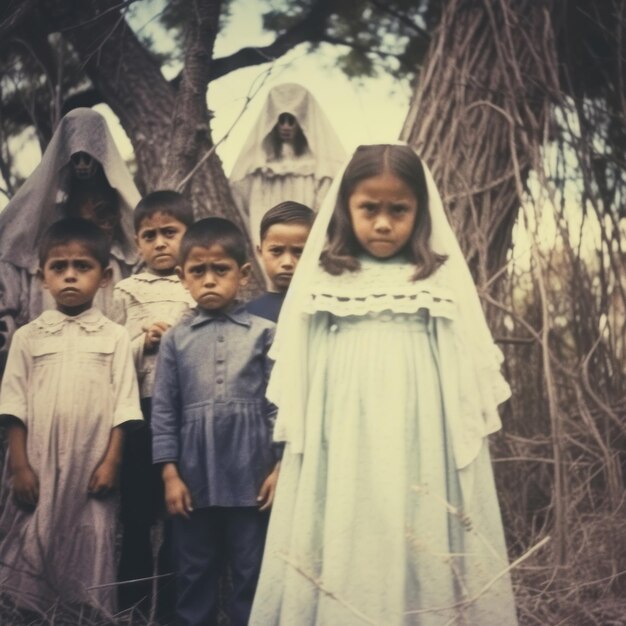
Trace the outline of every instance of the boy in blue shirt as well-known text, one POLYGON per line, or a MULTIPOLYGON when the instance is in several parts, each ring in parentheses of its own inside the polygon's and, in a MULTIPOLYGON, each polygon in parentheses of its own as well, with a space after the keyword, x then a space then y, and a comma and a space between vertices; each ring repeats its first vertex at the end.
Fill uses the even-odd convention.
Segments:
POLYGON ((316 214, 308 207, 295 201, 285 201, 268 210, 262 218, 260 226, 260 245, 256 247, 269 283, 269 288, 267 292, 249 303, 247 308, 249 312, 267 319, 276 322, 289 286, 313 223, 316 214))
POLYGON ((214 217, 198 221, 188 229, 181 241, 178 274, 183 284, 197 304, 197 308, 163 336, 158 357, 152 407, 153 462, 161 465, 167 510, 171 514, 177 579, 177 619, 181 626, 216 624, 218 585, 222 560, 230 566, 233 589, 230 624, 243 626, 247 623, 259 572, 267 524, 267 511, 272 504, 278 473, 278 452, 271 442, 275 408, 264 398, 271 367, 268 351, 274 336, 274 324, 250 313, 236 301, 239 287, 248 283, 251 267, 247 260, 245 239, 237 227, 226 219, 214 217))

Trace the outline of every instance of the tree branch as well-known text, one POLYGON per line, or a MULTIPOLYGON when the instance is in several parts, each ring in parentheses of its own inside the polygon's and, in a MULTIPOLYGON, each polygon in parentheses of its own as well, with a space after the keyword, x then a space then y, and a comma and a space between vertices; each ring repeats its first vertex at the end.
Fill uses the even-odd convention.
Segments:
POLYGON ((372 5, 382 13, 389 15, 396 19, 413 31, 420 37, 429 42, 431 37, 430 33, 411 20, 407 15, 388 6, 379 0, 371 0, 372 5))
POLYGON ((6 42, 10 34, 14 32, 20 28, 26 19, 30 17, 35 8, 36 0, 10 0, 1 14, 0 29, 0 41, 6 42))
POLYGON ((231 55, 213 60, 209 80, 212 81, 238 69, 265 63, 273 61, 282 56, 301 43, 323 41, 328 20, 333 11, 333 0, 316 0, 303 18, 276 38, 274 42, 265 47, 245 47, 231 55))
POLYGON ((367 46, 360 46, 355 43, 342 38, 329 35, 323 35, 320 41, 333 45, 344 46, 364 54, 373 54, 383 58, 398 58, 398 55, 391 52, 388 52, 380 49, 367 46))

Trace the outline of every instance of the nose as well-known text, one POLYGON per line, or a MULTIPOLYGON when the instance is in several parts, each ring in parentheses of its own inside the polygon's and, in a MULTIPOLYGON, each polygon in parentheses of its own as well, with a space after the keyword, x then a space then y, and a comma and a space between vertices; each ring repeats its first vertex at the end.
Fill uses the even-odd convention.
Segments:
POLYGON ((161 249, 165 248, 166 244, 166 238, 161 235, 157 235, 156 238, 155 246, 157 249, 161 249))
POLYGON ((75 282, 77 279, 77 274, 75 269, 71 266, 68 266, 64 274, 64 281, 67 282, 75 282))
POLYGON ((204 276, 204 286, 207 287, 211 287, 215 286, 216 283, 215 276, 214 272, 210 271, 207 271, 204 276))
POLYGON ((280 260, 280 264, 282 268, 288 269, 292 269, 294 267, 295 263, 295 258, 293 254, 287 253, 282 256, 280 260))
POLYGON ((387 216, 383 214, 378 215, 375 221, 374 226, 375 231, 379 233, 386 233, 390 232, 391 228, 390 222, 387 216))

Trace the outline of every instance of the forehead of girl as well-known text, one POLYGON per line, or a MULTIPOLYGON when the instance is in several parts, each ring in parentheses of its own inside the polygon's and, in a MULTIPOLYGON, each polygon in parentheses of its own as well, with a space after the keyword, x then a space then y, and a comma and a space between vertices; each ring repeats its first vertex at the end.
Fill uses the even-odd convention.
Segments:
POLYGON ((351 200, 356 196, 368 197, 373 200, 384 202, 405 203, 417 205, 417 198, 413 189, 401 178, 389 171, 385 171, 380 174, 365 178, 357 183, 351 193, 351 200))

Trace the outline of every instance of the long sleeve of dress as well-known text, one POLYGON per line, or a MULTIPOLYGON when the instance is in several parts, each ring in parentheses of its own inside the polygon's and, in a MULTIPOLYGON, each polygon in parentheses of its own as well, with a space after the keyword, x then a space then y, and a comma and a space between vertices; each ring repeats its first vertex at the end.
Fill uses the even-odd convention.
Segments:
POLYGON ((152 413, 151 424, 153 436, 153 463, 178 462, 180 455, 180 441, 179 437, 180 425, 180 396, 179 381, 173 333, 169 332, 163 336, 157 361, 154 391, 152 398, 152 413))
POLYGON ((139 402, 139 392, 130 341, 127 333, 124 329, 120 329, 116 349, 113 356, 112 379, 114 400, 113 425, 116 426, 130 420, 143 420, 139 402))
POLYGON ((20 333, 16 333, 13 338, 12 346, 9 352, 6 369, 3 377, 0 392, 0 415, 11 415, 16 417, 26 424, 28 412, 28 373, 30 369, 32 360, 24 342, 23 337, 20 333))
POLYGON ((113 302, 112 315, 111 319, 117 323, 126 327, 130 334, 132 357, 140 388, 141 389, 144 351, 144 336, 143 332, 133 336, 128 325, 128 312, 132 303, 132 296, 123 290, 116 286, 113 293, 113 302))

